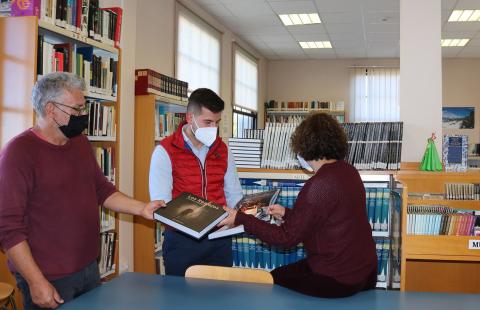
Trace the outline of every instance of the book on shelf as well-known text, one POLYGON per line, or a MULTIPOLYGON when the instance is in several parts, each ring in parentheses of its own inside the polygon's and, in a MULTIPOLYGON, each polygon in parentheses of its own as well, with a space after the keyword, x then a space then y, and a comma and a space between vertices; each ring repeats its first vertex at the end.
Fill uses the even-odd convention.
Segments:
POLYGON ((464 135, 444 135, 443 140, 443 146, 442 150, 444 167, 446 172, 464 172, 467 170, 468 162, 468 136, 464 135))
POLYGON ((135 95, 146 95, 152 93, 168 98, 180 101, 186 102, 188 97, 188 83, 157 72, 151 69, 135 69, 135 95))
POLYGON ((212 202, 193 194, 184 192, 170 202, 168 202, 165 208, 161 208, 154 212, 154 216, 155 220, 159 221, 191 236, 198 239, 202 238, 206 233, 212 229, 222 220, 228 216, 227 212, 223 210, 223 206, 212 202))
POLYGON ((263 145, 263 139, 253 138, 235 138, 229 138, 229 148, 234 157, 235 163, 237 167, 248 168, 261 168, 261 156, 263 145))
MULTIPOLYGON (((263 192, 259 192, 244 196, 234 207, 238 212, 242 212, 246 214, 254 215, 257 218, 269 222, 273 224, 277 224, 281 223, 272 216, 267 213, 268 209, 268 206, 274 204, 278 197, 281 189, 272 190, 263 192)), ((210 239, 214 239, 232 235, 242 233, 245 231, 243 225, 239 225, 231 228, 224 226, 218 230, 209 234, 208 237, 210 239)))

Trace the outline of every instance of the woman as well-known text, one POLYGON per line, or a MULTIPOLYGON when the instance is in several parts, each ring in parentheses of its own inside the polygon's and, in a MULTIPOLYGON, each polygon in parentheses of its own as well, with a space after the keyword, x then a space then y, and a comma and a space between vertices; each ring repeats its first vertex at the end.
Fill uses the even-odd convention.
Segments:
POLYGON ((272 245, 289 248, 303 242, 307 254, 306 259, 275 269, 271 272, 275 283, 288 288, 308 295, 333 298, 350 296, 360 291, 371 289, 375 287, 377 276, 377 260, 375 246, 367 218, 365 190, 361 179, 356 169, 343 160, 347 150, 346 135, 337 121, 327 114, 322 113, 309 116, 297 128, 292 137, 291 145, 303 168, 313 170, 315 174, 307 181, 298 196, 294 208, 290 210, 278 205, 269 206, 269 213, 278 218, 284 218, 281 226, 273 225, 232 209, 224 208, 230 214, 220 225, 244 225, 247 232, 272 245))

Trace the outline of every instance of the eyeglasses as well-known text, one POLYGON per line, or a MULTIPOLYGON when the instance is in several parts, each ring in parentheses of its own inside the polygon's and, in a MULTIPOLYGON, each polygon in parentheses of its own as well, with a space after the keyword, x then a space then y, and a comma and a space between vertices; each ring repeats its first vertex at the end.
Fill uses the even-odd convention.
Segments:
MULTIPOLYGON (((88 107, 89 106, 85 105, 81 108, 79 108, 63 104, 58 102, 52 101, 50 102, 54 104, 54 105, 58 105, 62 106, 67 107, 77 112, 77 115, 83 115, 88 113, 88 107)), ((59 108, 61 111, 67 114, 70 114, 63 110, 59 108)))

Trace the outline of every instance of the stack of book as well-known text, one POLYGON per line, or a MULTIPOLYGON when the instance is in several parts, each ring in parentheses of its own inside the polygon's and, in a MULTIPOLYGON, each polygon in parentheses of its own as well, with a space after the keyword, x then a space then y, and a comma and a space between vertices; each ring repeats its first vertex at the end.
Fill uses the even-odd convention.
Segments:
POLYGON ((229 148, 233 155, 235 160, 236 167, 241 168, 260 168, 262 155, 263 141, 262 139, 256 139, 234 138, 229 138, 229 148))
POLYGON ((297 119, 289 123, 276 123, 267 122, 265 126, 264 138, 264 144, 261 161, 261 168, 284 169, 291 169, 300 168, 298 161, 290 146, 291 135, 292 135, 299 123, 297 119))

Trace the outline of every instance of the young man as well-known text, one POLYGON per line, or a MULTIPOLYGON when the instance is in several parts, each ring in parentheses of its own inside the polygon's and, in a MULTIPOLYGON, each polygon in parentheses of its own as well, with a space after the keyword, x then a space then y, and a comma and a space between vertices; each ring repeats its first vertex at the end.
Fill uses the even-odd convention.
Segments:
POLYGON ((99 204, 114 211, 142 216, 153 220, 153 212, 165 203, 160 201, 145 203, 132 199, 117 191, 102 173, 93 154, 90 142, 82 133, 88 124, 84 95, 85 82, 71 73, 50 73, 38 80, 32 92, 32 101, 37 117, 37 125, 13 138, 0 152, 0 248, 6 252, 11 270, 23 295, 24 309, 54 308, 98 286, 100 281, 97 259, 99 255, 99 204))
MULTIPOLYGON (((181 124, 175 133, 161 141, 160 145, 154 150, 151 161, 149 183, 151 199, 169 201, 183 192, 189 192, 220 204, 232 207, 242 198, 242 191, 232 155, 225 144, 217 134, 219 124, 224 106, 223 100, 210 89, 201 88, 196 90, 190 95, 187 109, 186 122, 181 124)), ((166 274, 184 276, 186 269, 190 266, 199 264, 208 265, 232 266, 231 238, 227 238, 212 240, 205 238, 198 240, 189 237, 167 226, 164 234, 163 253, 166 274)))

